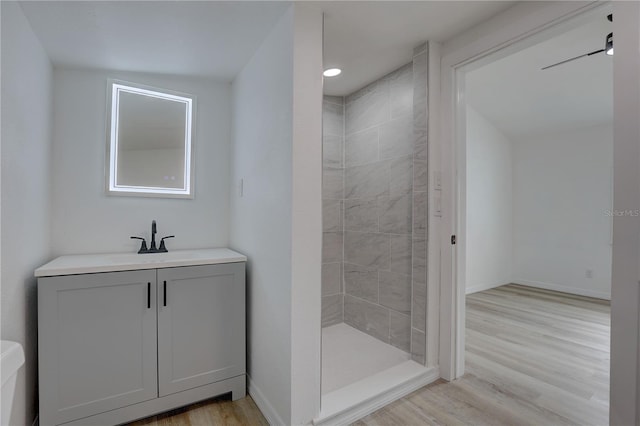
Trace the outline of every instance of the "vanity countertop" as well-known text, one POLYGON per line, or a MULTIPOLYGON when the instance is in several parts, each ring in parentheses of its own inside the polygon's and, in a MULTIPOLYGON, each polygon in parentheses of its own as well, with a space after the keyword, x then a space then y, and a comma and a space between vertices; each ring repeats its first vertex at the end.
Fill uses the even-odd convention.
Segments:
POLYGON ((226 248, 207 248, 209 249, 186 250, 177 250, 166 253, 143 254, 129 253, 71 255, 61 256, 35 270, 35 276, 39 277, 120 271, 177 267, 242 262, 247 260, 246 256, 226 248))

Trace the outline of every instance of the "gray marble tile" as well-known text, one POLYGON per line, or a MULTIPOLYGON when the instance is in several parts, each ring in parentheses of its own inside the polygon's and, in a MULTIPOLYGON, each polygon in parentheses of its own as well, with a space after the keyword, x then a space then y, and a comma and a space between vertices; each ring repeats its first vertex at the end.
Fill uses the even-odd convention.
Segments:
POLYGON ((322 297, 321 306, 321 315, 322 327, 326 327, 343 322, 343 303, 344 298, 342 294, 335 295, 322 297))
POLYGON ((348 167, 345 170, 345 198, 349 199, 354 198, 371 198, 383 195, 388 191, 389 185, 389 168, 379 163, 372 163, 367 165, 348 167))
POLYGON ((343 232, 324 232, 323 234, 322 263, 341 262, 342 260, 343 254, 343 232))
POLYGON ((392 197, 406 194, 411 192, 413 187, 413 168, 412 155, 404 157, 399 157, 389 161, 389 195, 392 197))
POLYGON ((413 113, 414 117, 414 128, 427 129, 427 103, 425 99, 414 103, 413 113))
POLYGON ((412 258, 413 276, 413 282, 427 283, 427 240, 424 238, 413 238, 413 254, 412 258))
POLYGON ((427 191, 428 187, 428 169, 427 160, 420 159, 416 158, 413 163, 413 170, 414 174, 413 179, 414 179, 413 186, 413 190, 417 192, 420 191, 427 191))
POLYGON ((380 232, 398 234, 410 234, 412 227, 412 194, 406 194, 396 197, 388 197, 384 196, 378 198, 378 208, 379 228, 380 232))
POLYGON ((323 167, 323 180, 322 184, 323 188, 323 199, 340 199, 344 198, 344 190, 343 186, 344 182, 344 170, 335 168, 323 167))
POLYGON ((389 269, 390 261, 390 240, 389 235, 385 234, 350 232, 345 232, 344 257, 345 262, 355 264, 362 266, 375 267, 379 269, 389 269))
POLYGON ((341 105, 337 105, 333 103, 324 101, 323 104, 323 135, 331 135, 344 136, 344 107, 341 105))
POLYGON ((345 200, 344 206, 345 214, 345 230, 364 232, 378 232, 378 214, 376 197, 369 199, 361 199, 345 200))
POLYGON ((390 270, 396 272, 408 275, 412 274, 412 240, 411 235, 390 235, 390 270))
POLYGON ((414 237, 422 238, 426 238, 427 234, 427 217, 428 213, 427 206, 427 192, 413 192, 413 233, 414 237))
POLYGON ((413 90, 414 88, 413 98, 414 102, 419 101, 426 101, 427 97, 427 85, 428 81, 427 70, 427 53, 425 52, 414 56, 413 61, 413 90))
POLYGON ((389 343, 389 310, 375 304, 347 295, 344 295, 344 322, 386 343, 389 343))
POLYGON ((386 159, 409 155, 413 153, 414 136, 413 121, 412 115, 404 115, 380 125, 379 151, 380 159, 386 159))
POLYGON ((413 85, 413 65, 411 62, 385 77, 390 83, 389 92, 390 114, 392 118, 407 114, 411 114, 413 107, 414 90, 413 85))
POLYGON ((379 159, 378 150, 378 126, 372 128, 351 134, 345 138, 345 164, 347 167, 375 162, 379 159))
POLYGON ((413 55, 415 56, 427 50, 427 43, 425 42, 417 46, 413 49, 413 55))
POLYGON ((343 214, 342 210, 343 202, 342 200, 326 199, 322 201, 323 228, 323 232, 341 232, 343 229, 343 225, 342 220, 343 214))
POLYGON ((419 363, 424 365, 426 362, 425 355, 426 349, 425 334, 422 332, 413 328, 411 331, 411 352, 412 360, 419 363))
POLYGON ((412 309, 411 308, 412 322, 412 326, 415 328, 424 332, 426 328, 426 283, 419 283, 414 281, 413 286, 412 309))
POLYGON ((349 104, 361 98, 367 94, 371 92, 375 91, 378 84, 377 80, 373 82, 345 97, 344 100, 345 105, 349 104))
POLYGON ((342 280, 343 276, 342 271, 342 262, 336 262, 334 263, 327 263, 322 265, 322 275, 321 279, 322 285, 322 296, 326 296, 331 295, 342 293, 342 280))
POLYGON ((378 303, 378 273, 377 269, 369 267, 365 267, 353 264, 345 263, 344 266, 344 273, 345 293, 374 303, 378 303))
POLYGON ((389 81, 384 80, 378 80, 371 90, 367 91, 352 101, 347 103, 345 110, 345 133, 346 135, 378 125, 388 120, 390 116, 389 107, 389 81))
POLYGON ((401 314, 394 311, 390 311, 390 344, 406 352, 410 352, 411 319, 408 315, 401 314))
POLYGON ((340 96, 334 96, 324 95, 323 98, 323 100, 327 102, 332 103, 339 105, 343 105, 344 103, 344 98, 340 96))
POLYGON ((410 315, 411 310, 411 276, 387 271, 379 271, 379 303, 384 306, 404 314, 410 315))
POLYGON ((427 129, 414 128, 414 149, 413 153, 414 155, 414 159, 427 160, 428 158, 428 154, 427 139, 428 141, 427 129))
POLYGON ((342 168, 343 166, 343 137, 336 135, 323 135, 323 167, 342 168))

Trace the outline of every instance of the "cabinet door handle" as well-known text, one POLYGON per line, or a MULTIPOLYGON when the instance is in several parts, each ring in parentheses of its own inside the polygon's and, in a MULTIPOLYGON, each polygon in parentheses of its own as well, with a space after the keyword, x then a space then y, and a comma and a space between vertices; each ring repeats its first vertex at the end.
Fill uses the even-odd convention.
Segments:
POLYGON ((147 308, 150 309, 151 307, 151 294, 150 296, 151 288, 151 284, 152 283, 148 282, 147 291, 147 308))
POLYGON ((164 295, 164 301, 163 305, 166 306, 167 304, 167 283, 168 282, 164 281, 163 291, 164 295))

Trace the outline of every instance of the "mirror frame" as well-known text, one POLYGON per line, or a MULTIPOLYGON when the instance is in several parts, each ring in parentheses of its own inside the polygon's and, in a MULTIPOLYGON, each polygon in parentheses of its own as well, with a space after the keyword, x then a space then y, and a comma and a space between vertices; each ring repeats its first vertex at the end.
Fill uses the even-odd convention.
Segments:
POLYGON ((106 178, 106 191, 108 195, 123 196, 155 197, 160 198, 194 198, 194 177, 195 173, 193 144, 195 123, 195 96, 183 93, 115 79, 107 79, 107 151, 105 172, 106 178), (168 100, 183 102, 186 106, 186 115, 184 173, 185 188, 170 188, 124 185, 118 185, 116 181, 117 173, 118 131, 119 109, 119 95, 122 91, 126 92, 155 97, 168 100))

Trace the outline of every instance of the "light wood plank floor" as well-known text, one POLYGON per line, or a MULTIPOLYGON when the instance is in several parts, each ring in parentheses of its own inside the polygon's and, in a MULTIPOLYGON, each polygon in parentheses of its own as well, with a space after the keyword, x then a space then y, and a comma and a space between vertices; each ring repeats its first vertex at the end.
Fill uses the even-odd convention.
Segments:
POLYGON ((247 425, 270 426, 257 407, 255 403, 249 395, 242 399, 235 401, 231 401, 230 395, 227 395, 156 416, 150 417, 130 424, 130 426, 200 426, 217 425, 242 426, 247 425))
MULTIPOLYGON (((509 285, 467 296, 466 375, 460 379, 450 383, 439 381, 419 390, 356 422, 357 426, 436 425, 607 425, 608 418, 610 306, 604 301, 515 285, 509 285)), ((234 402, 220 399, 198 404, 187 409, 135 422, 134 426, 205 425, 267 425, 251 398, 234 402)))
POLYGON ((357 426, 366 425, 470 424, 477 425, 608 425, 610 304, 605 301, 515 285, 508 285, 467 296, 466 320, 466 374, 460 379, 450 383, 441 381, 421 389, 357 422, 357 426))

